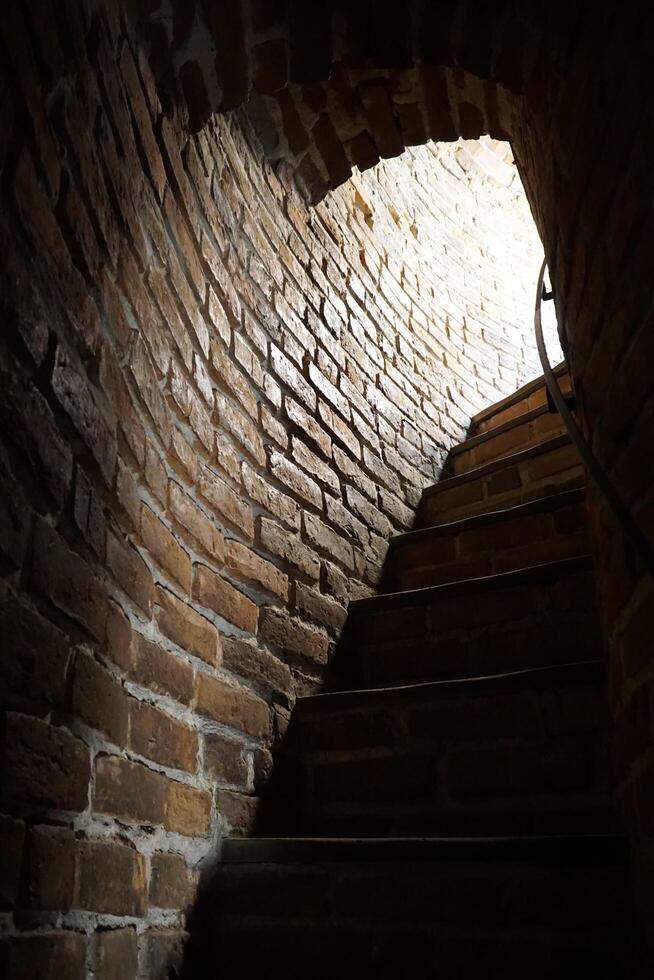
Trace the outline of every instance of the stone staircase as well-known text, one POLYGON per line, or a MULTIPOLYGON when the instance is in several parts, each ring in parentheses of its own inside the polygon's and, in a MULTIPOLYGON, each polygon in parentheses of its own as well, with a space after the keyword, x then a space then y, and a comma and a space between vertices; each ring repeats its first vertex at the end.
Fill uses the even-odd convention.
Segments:
POLYGON ((628 854, 613 809, 602 650, 587 537, 583 469, 557 415, 549 414, 541 379, 473 419, 472 435, 451 453, 448 477, 424 492, 415 529, 391 542, 379 596, 352 603, 328 692, 298 700, 262 811, 257 839, 223 841, 221 859, 191 924, 193 956, 225 980, 349 978, 471 978, 633 977, 635 969, 628 854))

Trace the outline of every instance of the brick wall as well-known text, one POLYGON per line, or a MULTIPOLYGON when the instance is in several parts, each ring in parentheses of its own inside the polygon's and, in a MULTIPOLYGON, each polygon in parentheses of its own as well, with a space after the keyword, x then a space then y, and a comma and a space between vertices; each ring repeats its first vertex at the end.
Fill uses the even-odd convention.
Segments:
POLYGON ((286 725, 295 694, 318 686, 351 598, 374 590, 388 536, 410 525, 421 487, 435 479, 449 445, 461 438, 471 414, 536 372, 529 313, 539 247, 520 185, 502 146, 426 146, 354 179, 311 209, 289 179, 266 163, 249 117, 219 116, 192 138, 173 105, 164 113, 150 67, 118 4, 63 2, 54 6, 12 3, 1 24, 2 128, 1 284, 0 609, 4 719, 1 816, 7 872, 2 882, 3 964, 6 976, 157 977, 178 949, 201 862, 224 833, 247 833, 270 766, 270 746, 286 725))
MULTIPOLYGON (((556 72, 544 66, 535 73, 527 94, 531 107, 531 125, 515 143, 516 154, 529 162, 522 172, 551 264, 558 314, 569 334, 571 367, 576 384, 582 421, 597 455, 651 545, 654 540, 654 482, 651 460, 654 437, 651 291, 648 285, 652 276, 651 157, 652 112, 648 97, 646 41, 653 27, 650 7, 605 3, 596 8, 574 3, 561 24, 563 57, 558 56, 556 72)), ((591 488, 591 513, 604 625, 611 702, 614 716, 614 757, 625 824, 632 836, 641 884, 641 911, 654 946, 652 883, 654 879, 654 743, 651 700, 654 664, 651 652, 654 594, 651 572, 646 573, 600 495, 591 488)))

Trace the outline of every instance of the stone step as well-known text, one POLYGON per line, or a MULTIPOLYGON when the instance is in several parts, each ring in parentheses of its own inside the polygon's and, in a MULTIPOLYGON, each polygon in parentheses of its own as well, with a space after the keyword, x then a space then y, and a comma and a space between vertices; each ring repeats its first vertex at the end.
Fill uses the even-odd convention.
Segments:
POLYGON ((466 440, 451 450, 446 465, 446 471, 451 475, 458 475, 543 442, 566 431, 564 423, 558 414, 550 412, 546 404, 466 440))
POLYGON ((584 485, 584 470, 576 449, 565 434, 548 439, 542 443, 463 473, 443 480, 424 490, 416 519, 416 527, 420 528, 506 508, 584 485))
POLYGON ((375 687, 422 681, 477 676, 595 658, 602 645, 597 617, 592 561, 588 555, 506 573, 415 590, 371 597, 350 604, 347 625, 334 662, 334 683, 341 687, 375 687))
POLYGON ((398 535, 391 540, 385 561, 380 592, 390 592, 414 589, 519 569, 589 553, 585 489, 580 489, 554 494, 514 507, 398 535))
POLYGON ((424 836, 449 826, 456 835, 510 834, 594 829, 598 832, 613 829, 605 678, 599 660, 473 679, 319 695, 298 699, 277 773, 276 799, 283 801, 277 826, 291 827, 293 833, 329 834, 337 824, 348 837, 356 833, 424 836))
MULTIPOLYGON (((547 392, 544 377, 540 376, 505 398, 478 413, 471 419, 470 436, 479 435, 533 410, 547 405, 547 392)), ((570 377, 564 362, 553 369, 560 387, 565 393, 570 390, 570 377)))
POLYGON ((227 840, 195 923, 196 959, 215 964, 223 980, 399 980, 452 980, 475 976, 475 980, 568 978, 595 975, 616 980, 633 976, 631 927, 633 914, 627 870, 627 845, 621 838, 584 836, 517 840, 227 840))

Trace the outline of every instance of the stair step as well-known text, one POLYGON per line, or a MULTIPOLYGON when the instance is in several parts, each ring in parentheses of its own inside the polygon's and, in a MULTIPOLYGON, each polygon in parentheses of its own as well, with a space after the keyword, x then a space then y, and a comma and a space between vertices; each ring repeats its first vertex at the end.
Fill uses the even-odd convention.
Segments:
POLYGON ((619 837, 579 837, 520 840, 285 840, 225 841, 205 904, 202 923, 208 958, 220 964, 223 980, 330 980, 334 978, 380 980, 460 980, 463 975, 485 980, 582 976, 594 968, 599 976, 620 978, 634 975, 630 961, 632 908, 629 891, 626 842, 619 837))
POLYGON ((385 592, 414 589, 519 569, 588 553, 587 517, 584 488, 555 494, 513 507, 405 533, 392 539, 386 558, 380 591, 385 592))
POLYGON ((442 522, 445 516, 452 520, 510 507, 548 495, 584 486, 584 470, 577 451, 567 435, 560 435, 534 446, 437 483, 424 491, 417 516, 416 527, 423 527, 442 522))
MULTIPOLYGON (((471 420, 470 435, 477 435, 503 424, 518 416, 547 404, 547 391, 543 375, 539 376, 507 397, 476 414, 471 420)), ((570 390, 570 380, 567 368, 564 362, 553 369, 561 388, 565 392, 570 390)))
POLYGON ((547 405, 543 405, 482 433, 471 437, 453 448, 450 452, 447 463, 447 471, 453 475, 457 475, 541 443, 566 431, 564 423, 558 414, 550 412, 547 405))
POLYGON ((545 835, 528 837, 422 838, 296 838, 224 838, 220 850, 220 868, 231 865, 316 864, 362 864, 393 863, 427 865, 472 865, 476 867, 488 865, 543 865, 566 868, 627 867, 629 862, 629 846, 626 838, 619 834, 593 835, 545 835))
POLYGON ((376 596, 351 603, 346 632, 335 657, 334 670, 339 687, 380 686, 399 683, 475 676, 572 661, 594 659, 601 648, 591 557, 582 556, 515 571, 420 589, 376 596))
POLYGON ((608 719, 601 663, 594 661, 473 679, 319 695, 298 700, 284 753, 296 799, 286 796, 283 823, 299 832, 326 833, 336 817, 349 835, 359 827, 378 833, 397 833, 396 826, 409 826, 413 834, 424 836, 436 824, 456 826, 459 816, 468 834, 487 834, 489 822, 497 833, 511 833, 516 826, 564 829, 566 811, 578 822, 584 812, 597 829, 610 829, 608 719))

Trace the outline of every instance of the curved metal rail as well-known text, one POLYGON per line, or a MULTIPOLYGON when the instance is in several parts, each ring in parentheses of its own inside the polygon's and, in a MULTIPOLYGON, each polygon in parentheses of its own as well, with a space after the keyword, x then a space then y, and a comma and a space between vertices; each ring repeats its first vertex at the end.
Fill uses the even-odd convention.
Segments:
POLYGON ((586 439, 572 413, 565 395, 561 390, 548 358, 543 335, 541 315, 541 301, 552 299, 552 293, 546 293, 544 289, 544 279, 546 264, 545 258, 539 274, 535 310, 535 332, 538 351, 548 392, 554 405, 561 416, 572 441, 576 447, 589 474, 603 495, 620 524, 626 537, 650 574, 654 577, 654 548, 643 533, 619 495, 586 439))

